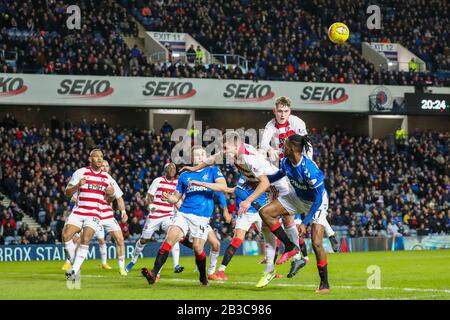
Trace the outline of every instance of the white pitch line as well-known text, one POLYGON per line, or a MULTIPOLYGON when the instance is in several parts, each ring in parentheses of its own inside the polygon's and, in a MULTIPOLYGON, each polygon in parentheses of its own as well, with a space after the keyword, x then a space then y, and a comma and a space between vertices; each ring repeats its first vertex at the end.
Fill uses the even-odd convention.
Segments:
MULTIPOLYGON (((428 292, 443 293, 450 294, 450 289, 417 288, 408 288, 386 287, 382 287, 379 289, 369 289, 363 286, 332 286, 332 288, 353 290, 354 289, 364 289, 369 291, 392 290, 397 290, 411 292, 428 292)), ((287 287, 300 287, 315 288, 318 286, 315 284, 300 284, 278 283, 271 283, 270 286, 287 287)), ((255 285, 255 282, 235 281, 213 281, 222 284, 249 285, 255 285)), ((126 281, 127 277, 121 277, 101 275, 83 275, 82 273, 82 278, 105 278, 122 279, 126 281)), ((173 282, 198 282, 198 280, 190 279, 172 278, 174 279, 163 279, 164 282, 172 281, 173 282)), ((64 274, 53 274, 55 273, 47 274, 42 274, 36 273, 32 274, 28 273, 25 275, 40 276, 54 276, 60 277, 64 279, 64 274)), ((19 275, 24 275, 23 273, 7 272, 3 272, 0 274, 19 275)))

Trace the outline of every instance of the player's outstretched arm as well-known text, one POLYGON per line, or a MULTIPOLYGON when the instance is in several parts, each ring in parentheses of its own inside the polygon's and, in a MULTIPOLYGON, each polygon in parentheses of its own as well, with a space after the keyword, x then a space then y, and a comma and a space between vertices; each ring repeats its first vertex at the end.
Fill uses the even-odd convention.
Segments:
POLYGON ((279 180, 285 176, 285 172, 282 170, 280 170, 275 173, 271 175, 268 175, 267 177, 270 183, 273 183, 279 180))
MULTIPOLYGON (((231 188, 227 186, 225 179, 220 179, 224 181, 224 183, 220 183, 216 182, 214 183, 210 183, 194 180, 190 181, 189 184, 190 185, 195 185, 202 186, 206 188, 210 189, 214 191, 226 193, 232 193, 234 192, 234 188, 231 188)), ((219 179, 218 180, 215 181, 219 181, 219 179)))
POLYGON ((223 178, 218 178, 220 179, 216 179, 214 183, 210 183, 198 181, 195 180, 189 181, 189 185, 196 185, 205 187, 214 191, 221 192, 226 192, 233 188, 231 188, 227 187, 226 180, 223 178))
POLYGON ((259 183, 254 192, 245 200, 240 203, 238 214, 245 214, 250 207, 252 203, 253 202, 261 196, 270 186, 270 182, 267 176, 266 175, 262 175, 258 177, 259 183))
POLYGON ((188 171, 192 172, 200 170, 210 166, 213 166, 216 162, 220 161, 222 157, 223 157, 222 152, 220 152, 216 154, 211 156, 205 160, 206 161, 202 163, 194 166, 185 166, 180 169, 180 173, 185 172, 183 171, 188 171))

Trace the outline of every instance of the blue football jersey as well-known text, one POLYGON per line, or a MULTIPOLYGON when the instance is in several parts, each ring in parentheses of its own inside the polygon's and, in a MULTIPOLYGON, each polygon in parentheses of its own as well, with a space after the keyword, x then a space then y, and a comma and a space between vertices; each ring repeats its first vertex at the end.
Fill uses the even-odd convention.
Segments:
POLYGON ((318 167, 315 162, 303 155, 299 164, 295 167, 287 158, 283 158, 281 165, 281 169, 288 178, 291 184, 294 188, 297 196, 303 200, 311 202, 315 201, 317 192, 321 193, 325 190, 324 185, 324 176, 322 171, 318 167))
POLYGON ((179 210, 184 213, 205 217, 210 217, 214 209, 214 191, 205 187, 194 185, 189 186, 189 181, 195 180, 204 182, 213 183, 220 178, 224 178, 219 168, 212 166, 213 167, 208 167, 196 172, 184 172, 180 175, 176 189, 180 193, 186 195, 179 210))
MULTIPOLYGON (((236 206, 239 207, 240 203, 248 198, 254 191, 254 190, 249 187, 244 187, 243 185, 247 180, 242 176, 239 177, 238 183, 235 189, 236 206)), ((266 203, 266 195, 264 192, 261 196, 254 201, 255 202, 261 207, 265 205, 266 203)), ((252 207, 251 205, 247 212, 250 213, 257 213, 259 209, 252 207)))

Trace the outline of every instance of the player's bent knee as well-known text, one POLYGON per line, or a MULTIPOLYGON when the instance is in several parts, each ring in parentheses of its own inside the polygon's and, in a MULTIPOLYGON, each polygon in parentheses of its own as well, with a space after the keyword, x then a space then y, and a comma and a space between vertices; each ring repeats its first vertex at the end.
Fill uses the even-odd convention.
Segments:
POLYGON ((123 246, 124 244, 124 240, 123 236, 119 235, 120 236, 116 236, 115 240, 118 246, 123 246))
POLYGON ((217 252, 220 250, 220 242, 216 241, 218 242, 214 242, 212 245, 211 243, 211 250, 217 252))
POLYGON ((193 246, 193 250, 196 255, 200 255, 203 251, 203 246, 197 245, 198 246, 193 246))
POLYGON ((312 242, 312 246, 317 250, 319 250, 323 248, 322 240, 313 240, 312 242))

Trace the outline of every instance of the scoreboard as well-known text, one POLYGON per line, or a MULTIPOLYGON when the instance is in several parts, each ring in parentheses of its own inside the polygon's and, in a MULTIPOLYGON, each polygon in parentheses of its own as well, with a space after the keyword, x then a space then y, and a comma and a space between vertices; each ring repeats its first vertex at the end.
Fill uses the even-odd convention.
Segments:
POLYGON ((416 115, 450 115, 450 94, 443 94, 421 93, 405 93, 405 102, 407 114, 416 115))

